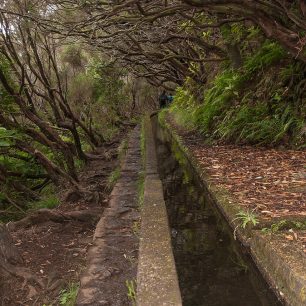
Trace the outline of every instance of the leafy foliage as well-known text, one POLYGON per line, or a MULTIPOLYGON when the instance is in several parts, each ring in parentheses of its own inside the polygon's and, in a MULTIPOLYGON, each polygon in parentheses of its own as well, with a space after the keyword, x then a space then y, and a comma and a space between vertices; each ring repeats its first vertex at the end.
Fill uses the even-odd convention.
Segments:
MULTIPOLYGON (((170 111, 174 113, 176 117, 176 119, 179 123, 187 128, 191 128, 195 126, 195 113, 197 110, 197 106, 195 100, 195 99, 192 94, 190 94, 188 90, 187 90, 182 87, 178 87, 176 90, 175 97, 175 103, 172 104, 171 107, 170 111)), ((160 112, 160 116, 165 115, 164 111, 160 112)))
POLYGON ((249 143, 270 144, 277 144, 286 134, 290 130, 300 130, 303 126, 303 120, 296 117, 288 106, 282 114, 281 112, 281 108, 276 110, 275 114, 272 116, 268 116, 268 108, 266 104, 258 103, 254 105, 244 104, 228 112, 218 126, 214 134, 223 139, 232 140, 236 140, 236 142, 245 141, 249 143))
POLYGON ((251 56, 247 57, 243 66, 238 70, 227 68, 215 77, 211 83, 210 88, 205 90, 203 102, 198 103, 187 85, 176 90, 175 101, 171 107, 171 111, 175 114, 176 120, 187 127, 194 127, 204 134, 208 139, 220 139, 233 142, 267 145, 276 145, 285 141, 290 138, 290 145, 301 146, 305 143, 305 135, 304 130, 306 122, 302 112, 297 111, 294 101, 294 97, 288 97, 288 90, 286 86, 288 79, 294 76, 299 79, 303 72, 303 67, 290 63, 280 69, 279 80, 271 85, 274 77, 269 71, 285 57, 285 51, 277 44, 268 40, 251 56), (254 87, 250 91, 249 87, 254 87))
POLYGON ((7 130, 6 128, 2 127, 0 127, 0 147, 10 147, 13 143, 14 145, 14 140, 16 136, 16 132, 12 130, 7 130))
MULTIPOLYGON (((0 51, 0 69, 9 84, 18 94, 12 95, 4 84, 0 83, 0 169, 1 179, 0 183, 1 203, 8 216, 13 218, 14 204, 19 205, 21 209, 16 210, 16 216, 20 214, 20 210, 25 212, 29 209, 52 208, 58 205, 58 198, 45 194, 44 189, 51 181, 57 185, 61 175, 57 169, 52 174, 48 171, 54 166, 74 179, 77 175, 76 173, 84 164, 87 156, 79 154, 80 150, 86 152, 105 141, 109 141, 118 133, 124 110, 122 103, 125 99, 123 78, 126 73, 114 65, 105 61, 76 43, 71 43, 58 50, 58 82, 65 80, 61 85, 66 91, 67 97, 62 96, 69 105, 65 106, 57 102, 53 105, 62 105, 55 111, 52 105, 54 101, 44 100, 43 96, 37 97, 35 93, 26 94, 26 85, 23 89, 18 76, 14 73, 13 64, 0 51), (17 95, 26 106, 24 112, 16 99, 17 95), (37 151, 49 165, 49 167, 36 156, 37 151), (72 116, 68 114, 68 109, 75 115, 76 120, 72 120, 72 116), (29 152, 23 148, 28 146, 32 148, 29 152), (75 128, 74 133, 70 130, 71 126, 75 128), (28 118, 25 113, 33 116, 28 118), (41 125, 35 124, 41 121, 41 125), (76 133, 79 140, 75 138, 76 133), (30 95, 31 99, 27 100, 30 95), (60 115, 61 111, 65 112, 60 115)), ((38 81, 33 88, 42 93, 44 88, 38 81)), ((119 175, 117 170, 109 180, 114 182, 119 175)), ((54 82, 55 76, 50 71, 50 85, 54 82)), ((42 66, 47 62, 42 55, 42 66)), ((26 66, 25 70, 29 74, 30 68, 26 66)), ((32 64, 31 68, 35 69, 36 65, 32 64)), ((41 41, 37 41, 38 46, 41 41)))
POLYGON ((247 58, 245 63, 244 68, 247 74, 250 75, 260 69, 264 69, 268 66, 279 61, 284 58, 286 54, 283 48, 278 44, 274 42, 267 40, 255 54, 248 58, 247 58))
POLYGON ((260 221, 258 221, 256 216, 253 211, 248 211, 250 210, 246 211, 247 212, 242 211, 236 214, 237 218, 236 216, 235 220, 239 220, 241 222, 240 226, 245 229, 248 224, 253 224, 255 226, 260 221))
POLYGON ((214 81, 213 85, 206 93, 204 99, 204 103, 197 110, 195 114, 196 124, 202 132, 209 131, 213 126, 214 121, 227 110, 233 97, 238 95, 237 91, 239 86, 241 82, 241 79, 237 73, 231 70, 229 70, 216 77, 214 81))
POLYGON ((241 211, 236 214, 236 218, 232 221, 238 220, 238 222, 239 224, 235 227, 234 232, 234 237, 236 240, 236 233, 238 228, 240 227, 244 229, 250 224, 254 226, 258 224, 259 222, 256 215, 254 214, 254 210, 248 210, 246 211, 241 211))
POLYGON ((76 304, 75 303, 76 300, 79 287, 79 284, 77 283, 72 283, 67 287, 69 288, 61 290, 60 295, 60 305, 68 306, 72 306, 76 304))
POLYGON ((29 203, 29 209, 34 210, 40 209, 42 208, 46 208, 50 209, 54 208, 58 206, 60 202, 58 197, 54 194, 51 194, 44 196, 39 200, 35 202, 29 203))

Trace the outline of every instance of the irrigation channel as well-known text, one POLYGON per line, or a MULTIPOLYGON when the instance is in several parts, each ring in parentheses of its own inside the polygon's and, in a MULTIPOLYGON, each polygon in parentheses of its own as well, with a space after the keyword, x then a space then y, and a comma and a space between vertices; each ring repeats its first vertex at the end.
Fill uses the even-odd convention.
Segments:
POLYGON ((173 249, 179 281, 180 288, 184 306, 237 306, 282 305, 269 287, 252 261, 246 250, 234 239, 232 231, 223 217, 209 200, 201 184, 200 180, 192 169, 184 154, 179 148, 167 130, 161 127, 158 122, 157 116, 153 116, 152 122, 156 145, 160 177, 163 183, 164 195, 170 223, 173 249))

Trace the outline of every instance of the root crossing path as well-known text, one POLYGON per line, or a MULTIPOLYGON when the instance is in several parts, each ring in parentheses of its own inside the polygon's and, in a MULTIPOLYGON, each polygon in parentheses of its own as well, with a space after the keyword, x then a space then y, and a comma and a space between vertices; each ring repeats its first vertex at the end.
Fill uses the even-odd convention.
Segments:
POLYGON ((114 188, 111 194, 108 208, 104 212, 102 217, 98 223, 95 232, 92 246, 88 254, 88 261, 87 268, 82 277, 76 305, 107 305, 118 306, 129 305, 127 282, 130 284, 136 279, 137 269, 138 247, 138 238, 136 232, 139 224, 138 201, 138 179, 142 169, 140 143, 140 128, 137 126, 130 135, 127 153, 121 168, 121 176, 114 188))

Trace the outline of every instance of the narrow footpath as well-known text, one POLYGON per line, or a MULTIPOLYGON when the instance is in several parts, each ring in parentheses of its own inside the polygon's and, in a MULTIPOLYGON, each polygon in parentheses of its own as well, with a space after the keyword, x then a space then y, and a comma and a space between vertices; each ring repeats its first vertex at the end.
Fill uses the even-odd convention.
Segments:
POLYGON ((139 175, 142 169, 140 142, 140 127, 138 126, 131 132, 126 156, 121 167, 121 175, 112 192, 110 198, 109 205, 105 210, 96 228, 93 241, 93 244, 88 253, 88 260, 87 267, 81 278, 81 282, 76 305, 106 305, 119 306, 130 305, 128 294, 127 282, 130 284, 136 280, 138 251, 138 243, 137 230, 139 222, 138 201, 138 183, 139 175))

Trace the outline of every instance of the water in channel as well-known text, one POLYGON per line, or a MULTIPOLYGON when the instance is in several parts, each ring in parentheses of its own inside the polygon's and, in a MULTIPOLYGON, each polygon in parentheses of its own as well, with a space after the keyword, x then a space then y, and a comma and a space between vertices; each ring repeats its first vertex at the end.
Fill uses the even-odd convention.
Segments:
POLYGON ((168 133, 158 125, 157 117, 153 117, 152 121, 156 144, 160 175, 164 188, 164 193, 172 235, 172 244, 184 306, 267 306, 282 305, 270 289, 244 250, 233 238, 233 235, 225 221, 216 210, 214 206, 210 204, 198 180, 191 169, 189 164, 168 133))

